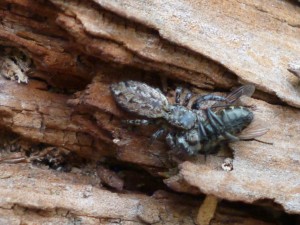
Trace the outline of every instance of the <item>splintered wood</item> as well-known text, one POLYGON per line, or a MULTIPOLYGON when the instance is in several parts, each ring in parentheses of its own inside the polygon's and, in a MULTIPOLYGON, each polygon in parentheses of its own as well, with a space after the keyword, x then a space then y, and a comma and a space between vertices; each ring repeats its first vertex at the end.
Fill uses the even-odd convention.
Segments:
MULTIPOLYGON (((182 198, 181 195, 172 194, 162 191, 158 191, 151 197, 142 194, 126 193, 115 193, 96 187, 99 181, 92 175, 87 175, 74 172, 68 173, 54 173, 48 170, 30 166, 29 164, 17 164, 13 165, 5 164, 0 164, 0 193, 2 197, 0 203, 0 220, 1 224, 49 224, 49 222, 56 224, 68 224, 77 222, 85 225, 104 224, 121 224, 136 225, 140 224, 177 225, 193 225, 197 213, 197 209, 202 201, 189 197, 182 198)), ((230 222, 231 225, 238 225, 242 221, 248 221, 242 224, 276 225, 273 223, 269 223, 253 218, 243 210, 237 211, 228 207, 220 206, 220 213, 216 213, 215 218, 210 225, 229 224, 225 221, 233 221, 232 218, 237 218, 235 222, 230 222)))
POLYGON ((201 2, 186 0, 169 0, 161 4, 159 0, 150 1, 128 0, 118 0, 114 1, 106 0, 94 0, 98 5, 123 17, 146 24, 159 32, 160 36, 174 43, 192 50, 218 62, 236 74, 242 82, 256 83, 258 89, 276 95, 290 105, 300 108, 300 97, 298 79, 287 71, 287 65, 291 62, 298 60, 300 53, 300 33, 299 29, 300 21, 300 8, 285 1, 261 1, 257 0, 229 1, 214 0, 201 2))
MULTIPOLYGON (((0 224, 44 224, 48 222, 63 224, 80 221, 84 224, 210 224, 254 224, 269 225, 283 222, 275 221, 280 213, 300 213, 299 169, 300 151, 300 90, 299 81, 300 31, 300 8, 295 2, 271 0, 211 1, 167 0, 163 4, 159 1, 115 0, 70 0, 2 0, 0 6, 0 126, 3 132, 10 131, 31 143, 60 148, 98 165, 89 175, 74 173, 74 169, 68 174, 30 166, 27 156, 11 149, 11 156, 1 158, 0 193, 3 197, 0 202, 0 224), (158 126, 130 127, 121 122, 125 119, 137 119, 136 115, 129 114, 117 106, 109 88, 112 83, 126 80, 137 80, 163 90, 171 103, 174 98, 174 87, 178 85, 189 88, 195 93, 211 92, 215 90, 227 92, 243 83, 250 83, 256 85, 255 99, 247 98, 245 104, 255 106, 254 115, 260 125, 271 129, 267 134, 252 141, 241 141, 230 145, 233 151, 233 159, 225 160, 229 155, 215 155, 190 157, 176 157, 170 150, 164 137, 150 144, 150 136, 157 130, 158 126), (274 201, 268 207, 276 210, 275 220, 261 220, 241 208, 232 210, 231 206, 217 204, 216 198, 259 205, 262 200, 274 201), (120 172, 125 167, 134 168, 136 173, 143 172, 160 183, 154 191, 140 193, 127 189, 125 175, 120 172), (208 197, 197 215, 204 194, 208 197), (13 162, 27 162, 24 164, 7 164, 13 162), (170 189, 181 194, 169 194, 170 189), (283 208, 276 209, 276 204, 283 208)), ((145 185, 136 181, 136 186, 145 185)))
POLYGON ((90 3, 74 3, 59 1, 51 1, 65 11, 72 12, 72 16, 66 16, 65 14, 59 15, 58 20, 59 24, 65 29, 69 31, 72 36, 91 54, 101 58, 110 57, 110 59, 122 64, 128 65, 132 65, 146 69, 160 71, 169 74, 171 73, 176 78, 191 82, 200 87, 211 88, 215 86, 227 87, 235 83, 232 75, 225 76, 226 71, 223 67, 216 64, 211 64, 209 60, 201 56, 163 40, 154 30, 144 27, 131 21, 125 21, 111 13, 97 9, 97 5, 90 3), (75 21, 74 16, 80 21, 80 23, 75 21))

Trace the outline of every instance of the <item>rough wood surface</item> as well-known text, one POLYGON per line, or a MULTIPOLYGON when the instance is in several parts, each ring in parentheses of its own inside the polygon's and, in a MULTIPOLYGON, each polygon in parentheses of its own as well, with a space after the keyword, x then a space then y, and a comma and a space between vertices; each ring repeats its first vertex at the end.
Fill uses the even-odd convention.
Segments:
POLYGON ((132 65, 144 68, 147 66, 153 70, 157 70, 171 74, 173 78, 183 79, 201 87, 209 88, 216 87, 228 87, 236 82, 230 74, 226 75, 226 69, 219 65, 210 63, 211 61, 205 58, 200 55, 179 47, 169 42, 164 40, 153 30, 139 24, 116 17, 115 15, 98 7, 90 2, 74 3, 53 0, 54 3, 67 13, 60 14, 57 20, 59 24, 71 34, 79 45, 84 45, 85 49, 88 49, 89 53, 101 58, 101 56, 105 58, 111 56, 111 58, 119 63, 132 65), (101 47, 101 55, 95 51, 101 47), (97 47, 92 44, 97 41, 97 47), (76 25, 77 30, 73 29, 76 25), (74 18, 76 18, 76 24, 74 18))
POLYGON ((299 213, 300 202, 299 195, 299 163, 300 155, 298 150, 300 143, 299 137, 300 129, 300 116, 299 111, 291 108, 270 105, 260 101, 250 101, 258 107, 254 115, 259 118, 270 127, 270 131, 265 135, 258 139, 272 143, 270 144, 262 143, 255 141, 239 142, 231 145, 234 151, 233 170, 229 172, 223 171, 220 167, 221 162, 214 158, 208 159, 206 163, 196 163, 186 162, 182 164, 180 173, 185 181, 192 185, 197 187, 204 192, 228 199, 233 200, 241 200, 249 202, 257 201, 261 199, 271 199, 275 202, 283 206, 286 211, 293 213, 299 213), (208 178, 211 182, 206 182, 208 178))
MULTIPOLYGON (((299 163, 300 153, 296 150, 300 144, 299 136, 300 130, 300 117, 299 110, 288 107, 278 106, 274 106, 259 100, 247 99, 247 104, 257 106, 254 112, 258 122, 270 128, 269 132, 258 139, 268 143, 263 143, 256 141, 245 141, 230 145, 234 151, 233 171, 227 172, 222 170, 221 166, 225 157, 211 156, 205 161, 203 156, 195 157, 188 162, 184 162, 180 167, 180 175, 183 180, 194 187, 198 187, 202 192, 231 200, 242 200, 248 202, 253 202, 262 199, 271 199, 280 204, 289 212, 294 213, 300 213, 299 201, 300 203, 298 186, 299 182, 299 163), (285 124, 283 129, 282 124, 285 124)), ((105 126, 118 142, 116 142, 118 159, 148 166, 163 167, 171 166, 166 157, 167 146, 163 145, 159 141, 150 147, 146 146, 145 144, 151 135, 151 132, 140 129, 136 132, 131 132, 126 129, 120 130, 121 124, 117 121, 105 126)), ((108 87, 99 82, 94 82, 87 90, 85 94, 78 97, 84 102, 80 103, 103 111, 111 110, 109 111, 116 116, 120 116, 124 112, 117 108, 108 87), (103 87, 102 96, 97 95, 98 91, 92 91, 103 87), (109 100, 111 107, 106 107, 109 100)), ((178 191, 178 179, 171 178, 165 182, 171 187, 178 191)), ((99 117, 103 121, 98 123, 105 123, 103 117, 99 117)), ((185 184, 180 191, 186 190, 185 184)))
POLYGON ((289 63, 298 60, 300 53, 300 8, 286 1, 262 1, 258 0, 254 1, 245 0, 241 1, 203 1, 199 2, 186 0, 170 1, 160 4, 160 0, 154 1, 118 0, 114 1, 104 0, 93 0, 105 8, 129 19, 137 21, 155 29, 161 37, 216 61, 237 75, 242 82, 254 83, 259 89, 276 95, 284 101, 293 106, 300 107, 300 97, 298 79, 291 75, 287 70, 289 63))
MULTIPOLYGON (((1 196, 0 205, 1 224, 48 224, 51 222, 57 224, 124 224, 128 225, 147 224, 168 224, 173 225, 180 224, 193 225, 197 212, 197 208, 202 201, 188 197, 182 199, 180 195, 170 194, 162 191, 158 191, 151 197, 142 194, 116 193, 98 188, 99 178, 92 175, 88 176, 79 171, 66 174, 52 171, 36 167, 32 167, 28 164, 21 164, 15 165, 5 164, 1 164, 0 183, 0 192, 1 196)), ((220 206, 220 210, 211 225, 224 224, 250 224, 269 225, 274 224, 253 219, 242 210, 223 211, 227 209, 220 206), (236 215, 236 223, 232 219, 232 215, 236 215), (227 223, 228 219, 234 223, 227 223), (248 221, 241 223, 238 221, 248 221)))
POLYGON ((32 89, 30 85, 26 86, 22 86, 10 81, 0 78, 0 111, 1 117, 0 122, 2 129, 4 128, 20 135, 25 138, 35 142, 41 142, 56 146, 72 149, 72 151, 91 156, 94 156, 98 153, 92 151, 92 139, 89 134, 84 133, 82 129, 76 124, 71 122, 71 108, 67 106, 67 98, 65 95, 52 93, 36 89, 34 85, 32 89))
MULTIPOLYGON (((195 224, 201 200, 191 200, 186 193, 196 195, 206 194, 216 196, 220 199, 258 204, 264 200, 270 200, 283 207, 279 212, 300 213, 299 167, 300 101, 298 70, 293 63, 298 62, 300 53, 300 7, 289 1, 196 1, 184 0, 168 1, 163 4, 157 1, 114 0, 67 1, 57 0, 5 0, 0 2, 0 62, 7 58, 11 67, 0 66, 0 130, 9 130, 30 142, 61 148, 90 161, 105 164, 94 170, 107 190, 100 187, 98 178, 70 173, 59 173, 26 164, 7 165, 2 163, 13 161, 0 158, 2 175, 0 181, 1 204, 0 213, 4 224, 35 223, 41 224, 51 221, 57 224, 75 223, 79 219, 84 224, 195 224), (109 89, 111 83, 128 79, 138 80, 167 91, 168 99, 172 101, 174 94, 173 88, 179 84, 188 84, 194 93, 199 94, 216 89, 224 92, 241 83, 254 83, 258 90, 253 99, 246 99, 246 103, 256 106, 255 117, 271 130, 257 141, 239 142, 231 145, 234 157, 232 171, 222 171, 223 156, 210 155, 205 162, 203 155, 191 158, 174 159, 163 138, 148 146, 149 138, 157 126, 129 129, 121 123, 122 119, 136 117, 125 112, 116 105, 109 89), (160 180, 156 190, 163 188, 164 192, 158 191, 151 197, 128 189, 125 179, 130 179, 138 186, 141 170, 147 174, 146 179, 160 180), (122 175, 118 170, 126 165, 135 168, 136 175, 122 175), (170 189, 184 194, 167 194, 170 189), (27 64, 25 70, 22 65, 25 60, 27 64), (9 79, 25 82, 20 84, 9 79)), ((217 208, 212 224, 274 224, 257 219, 240 209, 231 212, 226 204, 217 208)))
POLYGON ((18 165, 1 164, 1 179, 0 183, 1 187, 0 192, 2 197, 0 203, 2 211, 3 217, 1 218, 2 224, 18 224, 28 222, 32 219, 36 222, 52 222, 58 224, 66 224, 73 221, 79 220, 83 224, 108 224, 114 221, 118 224, 147 224, 151 223, 164 224, 194 224, 193 220, 199 201, 189 200, 183 201, 177 196, 161 193, 157 193, 157 197, 149 197, 139 194, 120 194, 101 189, 96 185, 100 182, 92 176, 88 177, 80 174, 72 173, 68 174, 58 173, 53 173, 52 171, 36 168, 30 168, 29 164, 18 165), (34 213, 35 208, 40 210, 34 213), (32 214, 24 213, 32 211, 32 214))

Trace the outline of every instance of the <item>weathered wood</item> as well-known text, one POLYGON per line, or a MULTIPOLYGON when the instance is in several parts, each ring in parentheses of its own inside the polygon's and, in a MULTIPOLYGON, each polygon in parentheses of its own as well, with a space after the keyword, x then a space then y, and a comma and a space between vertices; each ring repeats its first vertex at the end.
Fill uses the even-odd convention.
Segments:
POLYGON ((98 180, 93 177, 84 176, 79 174, 73 173, 66 174, 62 173, 53 173, 52 171, 36 168, 30 168, 29 164, 17 165, 1 164, 1 171, 6 171, 1 173, 2 178, 0 182, 1 187, 0 192, 2 197, 0 203, 1 209, 5 209, 11 213, 10 217, 7 216, 7 212, 1 212, 6 216, 1 218, 5 221, 15 220, 20 221, 24 220, 27 221, 30 217, 17 212, 17 208, 20 207, 19 211, 29 210, 31 216, 37 221, 44 220, 49 216, 49 221, 60 221, 61 224, 65 224, 69 221, 80 219, 85 224, 94 224, 100 220, 107 221, 115 220, 119 223, 123 222, 138 224, 150 223, 167 224, 193 224, 193 220, 199 201, 189 200, 185 203, 177 196, 168 196, 168 194, 155 197, 149 197, 139 194, 119 194, 98 188, 97 185, 98 180), (34 209, 40 209, 39 213, 34 213, 34 209), (172 206, 178 205, 181 201, 180 208, 172 206))
POLYGON ((95 155, 92 149, 92 139, 90 135, 83 132, 80 126, 71 122, 72 109, 67 106, 67 97, 61 94, 57 94, 32 88, 29 86, 18 85, 17 83, 0 78, 0 122, 2 129, 6 128, 6 129, 18 134, 25 138, 34 142, 40 142, 56 146, 63 147, 87 156, 95 155))
POLYGON ((236 82, 226 69, 219 65, 205 58, 200 55, 179 47, 161 38, 155 31, 144 26, 118 17, 116 15, 102 9, 95 4, 83 2, 68 2, 53 0, 52 2, 67 13, 60 13, 57 19, 59 24, 75 38, 76 44, 89 54, 108 60, 112 60, 118 63, 130 65, 152 70, 161 71, 173 76, 171 77, 187 81, 201 87, 209 88, 216 87, 229 87, 236 83, 236 82))
MULTIPOLYGON (((0 128, 12 131, 28 141, 66 149, 92 161, 111 159, 119 165, 130 165, 146 171, 174 191, 197 195, 202 193, 216 196, 221 199, 254 203, 269 198, 282 206, 287 213, 299 213, 299 159, 300 107, 299 78, 288 71, 290 65, 299 60, 300 8, 288 1, 209 1, 195 2, 187 0, 168 1, 163 4, 158 1, 116 1, 96 0, 91 1, 29 0, 5 0, 0 2, 0 62, 5 55, 10 67, 0 67, 0 128), (167 99, 173 98, 171 89, 179 83, 189 83, 194 93, 203 93, 203 89, 229 90, 240 83, 254 83, 260 92, 254 96, 265 101, 249 98, 247 104, 256 105, 255 117, 261 120, 261 125, 270 127, 270 131, 258 140, 273 143, 269 144, 256 141, 235 143, 230 146, 234 149, 233 171, 223 171, 221 166, 225 157, 210 155, 205 162, 204 156, 177 159, 172 155, 163 138, 149 145, 149 139, 157 126, 129 129, 122 124, 120 120, 137 117, 125 112, 117 106, 109 90, 110 83, 130 79, 139 80, 169 91, 167 99), (277 97, 295 108, 285 105, 271 105, 279 102, 277 97), (19 80, 26 83, 28 75, 29 84, 19 84, 6 78, 19 80), (24 55, 28 61, 25 69, 21 66, 24 55), (23 54, 12 57, 18 51, 23 54), (179 170, 174 169, 178 164, 179 170)), ((0 164, 4 174, 0 180, 0 194, 5 197, 0 202, 0 213, 4 223, 43 223, 47 221, 63 224, 80 218, 85 224, 153 224, 195 224, 200 201, 192 200, 185 195, 172 195, 158 191, 151 197, 127 190, 120 177, 108 167, 99 167, 98 172, 105 185, 124 194, 116 194, 98 187, 100 181, 94 177, 87 177, 76 174, 55 174, 48 170, 43 170, 23 164, 10 165, 0 164), (40 208, 41 214, 34 210, 40 208)), ((243 210, 222 214, 217 209, 211 224, 273 224, 253 219, 252 215, 240 215, 243 210)), ((0 162, 29 162, 25 155, 19 161, 6 159, 0 162)))
MULTIPOLYGON (((234 200, 242 200, 248 202, 258 201, 260 199, 271 199, 280 204, 288 211, 292 213, 300 213, 298 193, 297 185, 299 180, 298 177, 299 170, 297 162, 300 156, 296 150, 300 144, 298 136, 300 132, 300 117, 299 110, 281 106, 274 106, 259 100, 247 99, 247 104, 256 105, 254 124, 259 122, 261 126, 269 127, 270 131, 258 139, 268 143, 261 143, 257 141, 242 141, 231 145, 234 151, 233 170, 229 172, 222 170, 221 166, 225 157, 211 156, 204 162, 204 156, 196 157, 180 166, 181 169, 180 174, 184 180, 189 184, 208 194, 213 194, 219 197, 234 200), (289 171, 288 175, 283 171, 289 171), (272 192, 268 189, 273 188, 272 192), (280 197, 284 194, 285 198, 280 197), (285 124, 283 129, 282 124, 285 124)), ((118 140, 117 144, 118 159, 150 166, 162 166, 167 167, 171 165, 168 161, 165 154, 167 150, 166 146, 160 146, 159 142, 150 147, 146 145, 152 133, 141 128, 137 128, 139 132, 131 132, 124 129, 120 130, 121 125, 117 121, 108 123, 102 122, 106 128, 111 134, 115 134, 114 138, 118 140), (162 164, 154 159, 159 159, 162 164), (153 158, 153 154, 158 157, 153 158)), ((104 111, 110 110, 110 112, 116 116, 120 116, 124 112, 113 105, 116 105, 111 95, 108 87, 99 82, 96 82, 89 86, 86 96, 79 98, 84 102, 89 102, 91 107, 104 111), (97 87, 102 87, 102 96, 97 95, 98 91, 92 92, 97 87), (111 107, 106 107, 109 100, 111 107), (93 102, 89 101, 91 98, 93 102)), ((171 188, 180 191, 178 187, 179 180, 171 178, 165 181, 171 188)), ((181 182, 181 191, 194 192, 192 188, 186 188, 185 182, 181 182)), ((126 118, 123 114, 122 118, 126 118)))
POLYGON ((300 8, 287 1, 262 1, 258 0, 254 1, 245 0, 241 1, 203 1, 197 2, 186 0, 166 1, 161 5, 159 0, 155 1, 118 0, 114 1, 106 0, 93 0, 100 6, 121 16, 148 26, 156 30, 161 37, 216 61, 237 75, 242 82, 253 83, 261 90, 276 95, 284 101, 293 106, 300 107, 300 96, 297 78, 290 74, 287 70, 289 63, 298 60, 300 53, 300 8))
MULTIPOLYGON (((68 173, 53 172, 49 170, 31 166, 28 164, 0 164, 0 192, 1 196, 0 205, 0 224, 47 224, 50 222, 57 224, 64 224, 75 223, 78 221, 83 224, 126 224, 130 225, 145 224, 170 224, 174 225, 178 224, 193 225, 196 217, 198 207, 202 201, 187 197, 183 198, 179 195, 171 194, 161 191, 156 192, 152 197, 140 194, 128 193, 113 193, 98 187, 100 180, 92 175, 89 176, 74 172, 68 173)), ((211 224, 254 224, 269 225, 274 224, 251 218, 244 210, 237 211, 233 210, 225 212, 226 207, 222 206, 211 224), (237 223, 233 222, 234 217, 237 223)))

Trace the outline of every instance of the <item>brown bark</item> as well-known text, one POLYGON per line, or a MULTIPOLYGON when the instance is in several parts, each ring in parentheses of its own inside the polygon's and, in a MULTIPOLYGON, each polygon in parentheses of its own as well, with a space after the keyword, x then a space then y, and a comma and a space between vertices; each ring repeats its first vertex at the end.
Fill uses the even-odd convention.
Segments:
MULTIPOLYGON (((20 157, 14 155, 14 148, 5 146, 1 154, 1 168, 0 192, 3 197, 0 203, 0 223, 7 224, 42 224, 50 221, 56 224, 74 223, 79 220, 84 224, 193 224, 211 220, 197 215, 204 194, 226 200, 239 201, 260 205, 263 200, 274 201, 266 207, 275 214, 300 213, 299 167, 300 99, 298 69, 300 50, 300 8, 295 3, 284 1, 218 1, 198 2, 186 0, 167 1, 163 4, 158 1, 118 1, 94 0, 84 1, 38 0, 5 0, 0 2, 0 128, 20 137, 20 157), (118 107, 111 94, 109 87, 112 82, 131 79, 138 80, 168 91, 169 102, 173 101, 173 87, 184 82, 196 94, 203 94, 214 89, 227 91, 243 83, 254 83, 257 89, 253 99, 247 98, 244 103, 256 106, 255 117, 271 130, 257 140, 231 144, 234 157, 232 171, 224 171, 221 167, 225 157, 211 155, 205 160, 203 156, 175 160, 164 140, 160 139, 148 146, 149 138, 158 127, 145 127, 131 130, 120 123, 123 118, 136 118, 118 107), (69 166, 70 173, 58 172, 29 164, 46 161, 60 170, 69 166), (44 144, 42 153, 34 153, 32 145, 44 144), (26 162, 18 164, 5 164, 13 162, 26 162), (189 194, 202 197, 194 199, 189 194), (283 208, 273 206, 278 204, 283 208)), ((210 224, 274 224, 280 220, 273 214, 270 220, 242 208, 235 209, 231 204, 225 202, 205 213, 215 215, 210 224)))

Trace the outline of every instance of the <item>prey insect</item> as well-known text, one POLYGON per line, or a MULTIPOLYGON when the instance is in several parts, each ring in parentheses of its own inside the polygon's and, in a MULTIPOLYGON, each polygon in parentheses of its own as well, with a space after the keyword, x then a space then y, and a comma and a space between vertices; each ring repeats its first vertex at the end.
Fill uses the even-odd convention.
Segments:
POLYGON ((168 144, 172 149, 185 152, 190 155, 201 153, 207 154, 215 152, 218 146, 222 143, 257 137, 265 133, 268 130, 260 128, 252 131, 250 135, 245 135, 243 138, 235 136, 239 133, 251 123, 253 119, 253 114, 248 108, 240 106, 234 106, 242 95, 251 96, 255 89, 253 85, 244 85, 232 92, 226 97, 211 94, 198 97, 193 101, 191 110, 187 107, 193 94, 189 90, 181 102, 182 88, 177 88, 175 93, 175 104, 170 104, 164 94, 158 89, 153 88, 143 83, 135 81, 125 81, 117 83, 111 85, 111 91, 116 101, 123 109, 140 116, 145 117, 145 119, 135 120, 128 120, 127 123, 137 125, 147 125, 157 123, 161 123, 163 126, 151 136, 153 140, 166 133, 166 140, 168 144), (203 103, 208 101, 215 101, 216 103, 210 107, 203 109, 203 103), (207 116, 203 116, 203 110, 207 116))
POLYGON ((241 133, 244 129, 248 127, 254 118, 254 114, 247 108, 242 106, 231 106, 212 114, 216 117, 213 119, 208 116, 208 119, 204 121, 199 120, 198 125, 191 129, 186 131, 170 131, 166 137, 167 142, 171 148, 177 151, 183 151, 190 155, 201 154, 205 154, 205 155, 217 153, 221 146, 227 143, 243 140, 250 140, 260 136, 266 133, 269 129, 262 127, 254 127, 250 129, 245 133, 241 133))

